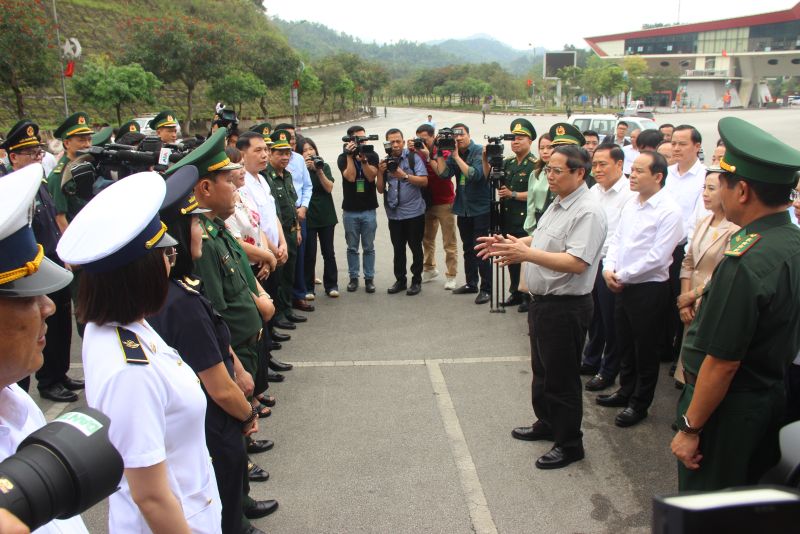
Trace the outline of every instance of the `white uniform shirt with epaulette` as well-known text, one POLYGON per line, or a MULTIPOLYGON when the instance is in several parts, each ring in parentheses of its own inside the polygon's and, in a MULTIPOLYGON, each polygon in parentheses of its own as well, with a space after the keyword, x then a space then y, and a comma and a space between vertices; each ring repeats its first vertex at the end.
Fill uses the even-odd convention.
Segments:
MULTIPOLYGON (((219 533, 221 528, 221 504, 206 442, 204 424, 206 401, 197 377, 189 366, 147 323, 120 325, 113 323, 101 326, 91 323, 87 324, 83 345, 83 360, 88 404, 110 416, 110 440, 122 455, 125 469, 147 467, 166 461, 169 486, 179 501, 193 533, 219 533)), ((150 529, 131 496, 127 480, 123 477, 120 490, 110 497, 109 532, 150 533, 150 529)))

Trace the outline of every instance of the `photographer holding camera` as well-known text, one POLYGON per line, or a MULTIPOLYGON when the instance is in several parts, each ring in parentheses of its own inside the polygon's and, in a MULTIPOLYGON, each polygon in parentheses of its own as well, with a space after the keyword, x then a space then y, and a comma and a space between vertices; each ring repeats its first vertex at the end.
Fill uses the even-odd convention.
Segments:
POLYGON ((466 284, 453 290, 453 294, 463 294, 478 293, 474 303, 481 304, 489 303, 492 284, 492 266, 489 260, 478 258, 474 249, 479 237, 489 235, 491 192, 489 181, 485 178, 482 162, 482 147, 471 140, 468 127, 459 122, 451 128, 441 128, 435 142, 439 152, 431 165, 441 178, 446 179, 456 178, 456 194, 452 212, 457 215, 457 223, 462 242, 466 277, 466 284))
POLYGON ((376 191, 376 179, 378 172, 379 158, 371 145, 365 144, 370 140, 377 140, 377 136, 366 136, 365 128, 355 125, 348 128, 346 136, 342 138, 344 143, 343 152, 337 159, 337 165, 342 174, 343 200, 342 204, 345 233, 349 277, 348 292, 354 292, 358 289, 359 266, 359 242, 363 248, 363 267, 366 293, 374 293, 375 256, 374 241, 377 228, 376 211, 378 205, 376 191))
MULTIPOLYGON (((527 119, 519 118, 512 122, 510 128, 514 137, 511 146, 514 156, 502 160, 502 177, 499 184, 497 194, 500 200, 501 229, 503 234, 521 238, 528 235, 524 228, 524 224, 527 213, 527 197, 529 176, 534 170, 536 159, 531 153, 531 146, 537 135, 533 126, 527 119)), ((526 294, 519 291, 520 274, 521 268, 520 264, 509 264, 508 269, 510 277, 509 297, 500 304, 504 306, 513 306, 522 304, 526 294)), ((484 147, 483 158, 483 166, 484 174, 488 176, 490 172, 490 162, 487 156, 487 147, 484 147)))
POLYGON ((425 202, 420 188, 427 187, 428 179, 424 161, 406 148, 402 132, 398 129, 392 128, 386 132, 386 144, 387 156, 379 165, 377 180, 377 191, 385 197, 384 204, 389 222, 390 235, 394 251, 394 274, 397 281, 386 291, 391 295, 406 289, 406 294, 410 296, 418 294, 421 290, 423 262, 422 242, 425 226, 425 202), (406 244, 412 252, 411 278, 411 286, 407 289, 406 266, 406 244))

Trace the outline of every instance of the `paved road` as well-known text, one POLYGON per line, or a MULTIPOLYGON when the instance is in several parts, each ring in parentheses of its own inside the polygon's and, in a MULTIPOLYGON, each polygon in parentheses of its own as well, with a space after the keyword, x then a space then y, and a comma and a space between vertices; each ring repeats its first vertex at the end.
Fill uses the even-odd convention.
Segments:
MULTIPOLYGON (((506 314, 488 314, 488 306, 476 306, 470 296, 457 296, 443 290, 443 279, 424 285, 420 296, 387 295, 385 289, 392 283, 391 250, 385 215, 380 207, 377 241, 377 294, 344 292, 347 274, 343 229, 336 234, 341 299, 317 298, 316 309, 276 356, 297 365, 286 381, 270 390, 279 398, 273 416, 263 421, 260 436, 276 440, 275 449, 254 458, 272 474, 269 482, 252 484, 254 498, 278 498, 281 510, 255 524, 271 533, 340 532, 544 533, 587 532, 650 532, 651 496, 676 491, 676 468, 668 448, 672 433, 669 427, 677 395, 663 367, 657 397, 648 419, 632 429, 618 429, 612 424, 615 410, 596 407, 593 394, 584 394, 586 459, 565 469, 547 472, 535 469, 532 462, 549 448, 549 444, 520 442, 510 438, 511 427, 531 423, 529 347, 525 317, 514 310, 506 314)), ((800 148, 794 129, 800 110, 735 112, 800 148)), ((433 111, 437 127, 462 120, 471 126, 475 140, 507 131, 511 116, 491 116, 481 125, 480 115, 433 111)), ((389 109, 389 117, 363 121, 368 132, 381 134, 391 127, 400 127, 408 137, 427 114, 425 110, 389 109)), ((659 115, 658 122, 693 122, 702 132, 707 155, 717 140, 715 125, 722 113, 659 115)), ((323 157, 334 163, 346 125, 304 131, 317 142, 323 157)), ((107 509, 104 503, 83 514, 91 532, 106 532, 107 509)), ((532 121, 540 133, 563 116, 535 116, 532 121)), ((41 401, 49 420, 64 412, 65 406, 41 401)), ((81 374, 78 342, 74 347, 75 375, 81 374)), ((340 204, 341 188, 335 187, 336 205, 340 204)), ((440 246, 438 262, 444 264, 440 246)))

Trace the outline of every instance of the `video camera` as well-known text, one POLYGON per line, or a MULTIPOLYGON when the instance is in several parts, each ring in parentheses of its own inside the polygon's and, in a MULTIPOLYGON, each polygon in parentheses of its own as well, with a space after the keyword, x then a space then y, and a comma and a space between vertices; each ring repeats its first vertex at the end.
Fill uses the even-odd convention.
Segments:
POLYGON ((225 128, 232 132, 236 131, 238 128, 238 118, 234 110, 227 109, 223 106, 217 110, 212 126, 215 124, 225 128))
POLYGON ((384 142, 384 149, 387 155, 384 161, 387 165, 387 170, 392 173, 398 170, 400 159, 401 158, 392 156, 392 146, 391 142, 384 142))
POLYGON ((346 144, 352 142, 356 145, 355 149, 348 152, 352 155, 357 155, 355 154, 364 155, 374 153, 374 146, 365 143, 368 141, 373 140, 378 140, 379 136, 376 134, 365 136, 346 136, 342 137, 342 141, 346 144))
POLYGON ((123 460, 108 438, 110 419, 100 411, 86 407, 74 409, 29 435, 19 446, 16 453, 0 463, 0 508, 5 508, 27 525, 31 532, 55 519, 68 519, 90 508, 117 490, 123 474, 123 460))
POLYGON ((456 143, 455 136, 464 134, 464 130, 459 128, 455 129, 447 128, 440 128, 438 134, 434 142, 435 146, 441 151, 445 150, 454 151, 456 148, 456 143))
POLYGON ((515 135, 510 133, 506 133, 495 137, 483 136, 488 142, 486 146, 486 154, 490 169, 489 179, 494 187, 499 188, 504 185, 505 173, 503 170, 503 152, 504 148, 503 141, 514 141, 515 135))

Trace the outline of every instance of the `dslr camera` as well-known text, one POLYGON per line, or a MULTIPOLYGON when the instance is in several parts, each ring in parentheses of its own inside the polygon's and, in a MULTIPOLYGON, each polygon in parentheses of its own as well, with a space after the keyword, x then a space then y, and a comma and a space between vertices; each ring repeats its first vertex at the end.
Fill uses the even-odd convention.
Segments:
POLYGON ((455 136, 464 134, 464 130, 459 128, 455 129, 447 128, 441 128, 435 141, 434 142, 435 145, 440 151, 445 150, 454 151, 456 148, 456 143, 455 136))
MULTIPOLYGON (((374 146, 366 143, 369 141, 378 140, 379 136, 376 134, 365 136, 346 136, 342 137, 342 141, 346 144, 352 142, 356 145, 354 149, 347 152, 351 155, 364 155, 374 153, 374 146)), ((344 151, 347 151, 346 147, 344 151)))
POLYGON ((325 164, 324 159, 316 155, 310 158, 313 163, 315 168, 318 169, 323 169, 325 164))
POLYGON ((415 149, 421 149, 425 146, 422 138, 417 137, 413 139, 413 145, 415 149))
POLYGON ((384 148, 387 155, 384 161, 387 165, 388 172, 393 172, 397 171, 400 162, 400 158, 392 156, 392 146, 390 142, 384 142, 384 148))
POLYGON ((503 141, 513 141, 516 135, 509 133, 505 133, 495 137, 487 136, 483 136, 487 140, 486 149, 487 158, 490 168, 489 179, 493 186, 499 189, 501 186, 505 185, 505 173, 503 170, 503 152, 504 148, 503 141))

